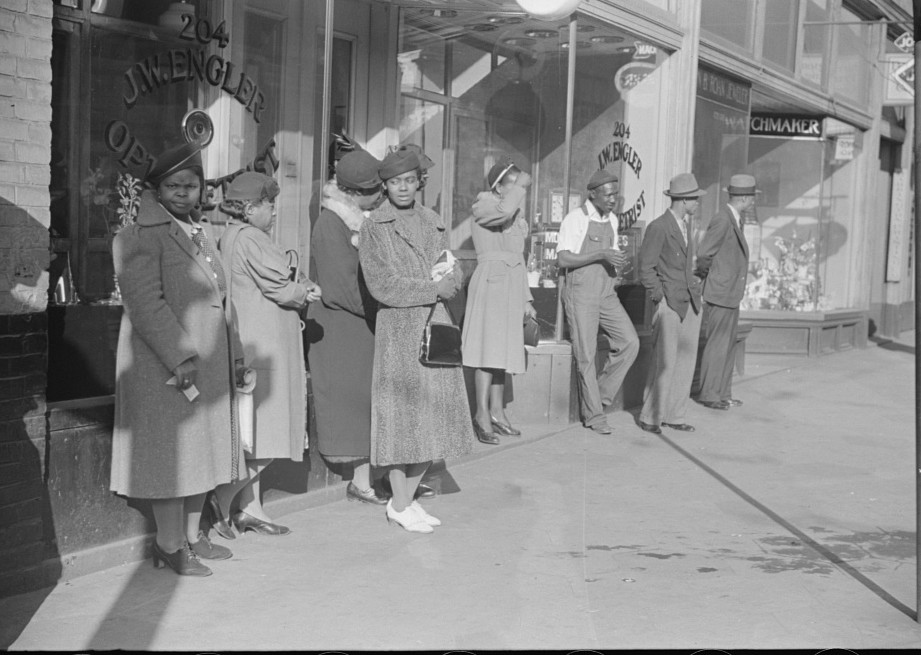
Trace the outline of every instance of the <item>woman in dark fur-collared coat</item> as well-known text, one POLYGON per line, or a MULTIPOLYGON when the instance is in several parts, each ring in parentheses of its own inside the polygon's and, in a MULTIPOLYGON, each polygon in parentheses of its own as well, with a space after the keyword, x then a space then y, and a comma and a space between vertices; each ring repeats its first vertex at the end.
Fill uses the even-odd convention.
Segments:
POLYGON ((419 184, 419 159, 413 151, 397 151, 385 158, 379 174, 384 181, 387 199, 361 227, 359 250, 361 264, 369 290, 380 303, 377 317, 372 395, 371 465, 388 467, 393 496, 387 507, 387 519, 410 531, 428 533, 441 522, 427 513, 413 497, 421 478, 433 460, 459 456, 472 450, 473 434, 462 369, 458 367, 429 367, 419 361, 419 342, 429 313, 437 302, 435 318, 448 321, 447 311, 439 300, 452 298, 459 289, 461 278, 459 269, 449 273, 436 282, 432 278, 432 269, 448 242, 442 217, 414 201, 419 184))

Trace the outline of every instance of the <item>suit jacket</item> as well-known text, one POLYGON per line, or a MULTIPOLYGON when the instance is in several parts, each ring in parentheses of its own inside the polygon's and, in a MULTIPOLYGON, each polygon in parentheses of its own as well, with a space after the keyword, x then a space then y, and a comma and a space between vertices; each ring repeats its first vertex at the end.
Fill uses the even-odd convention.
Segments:
POLYGON ((704 279, 703 298, 708 303, 729 308, 738 308, 744 295, 748 266, 748 245, 727 204, 711 220, 698 251, 696 275, 704 279))
POLYGON ((673 213, 668 209, 664 214, 652 221, 646 229, 639 255, 639 276, 642 283, 648 290, 653 301, 658 302, 664 297, 668 305, 684 320, 690 305, 700 310, 701 288, 700 281, 693 271, 693 255, 694 247, 692 230, 688 229, 689 238, 686 244, 673 213))

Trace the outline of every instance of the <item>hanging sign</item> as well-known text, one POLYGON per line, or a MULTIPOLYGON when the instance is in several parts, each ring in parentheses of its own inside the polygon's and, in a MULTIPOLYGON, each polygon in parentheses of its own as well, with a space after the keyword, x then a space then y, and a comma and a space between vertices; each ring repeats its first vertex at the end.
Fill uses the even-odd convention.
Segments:
POLYGON ((913 104, 914 100, 914 57, 910 54, 887 54, 884 58, 885 82, 884 87, 883 104, 891 106, 913 104))
POLYGON ((823 117, 814 115, 753 113, 749 121, 749 134, 753 136, 770 136, 793 137, 821 138, 823 117))

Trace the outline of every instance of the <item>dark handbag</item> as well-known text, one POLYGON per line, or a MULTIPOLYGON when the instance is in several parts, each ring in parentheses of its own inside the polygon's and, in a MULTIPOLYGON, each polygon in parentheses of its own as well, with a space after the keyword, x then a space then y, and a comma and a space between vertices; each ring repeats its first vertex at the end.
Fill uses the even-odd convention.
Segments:
POLYGON ((539 341, 540 335, 539 324, 536 317, 526 314, 524 318, 523 332, 524 334, 524 345, 529 346, 537 346, 539 341))
POLYGON ((461 342, 461 330, 454 322, 449 307, 445 304, 451 322, 433 321, 433 315, 438 303, 435 303, 426 321, 422 336, 419 359, 422 364, 430 366, 448 366, 457 367, 462 365, 461 342))

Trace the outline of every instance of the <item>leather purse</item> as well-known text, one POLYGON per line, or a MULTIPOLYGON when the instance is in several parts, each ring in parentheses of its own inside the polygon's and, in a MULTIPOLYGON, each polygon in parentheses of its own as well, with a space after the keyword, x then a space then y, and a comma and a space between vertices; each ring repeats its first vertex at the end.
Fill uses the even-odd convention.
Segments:
POLYGON ((524 335, 524 345, 529 346, 537 346, 539 341, 540 333, 539 324, 536 317, 531 315, 525 314, 524 319, 523 331, 524 335))
POLYGON ((419 358, 421 363, 428 366, 457 367, 462 366, 461 339, 461 329, 454 323, 449 306, 444 304, 451 322, 436 321, 432 319, 438 303, 436 302, 429 314, 422 335, 419 358))

